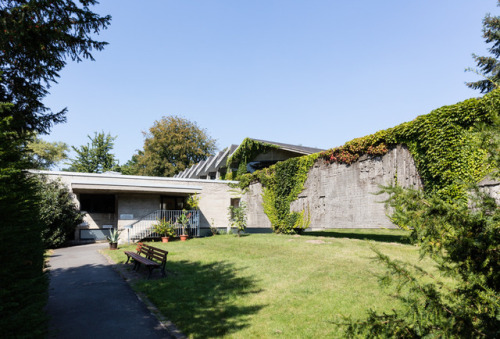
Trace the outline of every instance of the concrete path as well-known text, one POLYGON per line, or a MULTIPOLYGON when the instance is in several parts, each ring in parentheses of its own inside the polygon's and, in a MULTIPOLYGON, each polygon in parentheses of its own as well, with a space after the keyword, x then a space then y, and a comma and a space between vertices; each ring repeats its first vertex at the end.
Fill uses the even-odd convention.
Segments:
POLYGON ((106 248, 107 244, 92 244, 59 249, 55 250, 50 259, 50 280, 49 299, 47 309, 50 318, 50 333, 49 338, 118 338, 122 339, 131 338, 171 338, 168 333, 135 294, 128 285, 112 267, 104 257, 96 251, 102 248, 106 248))

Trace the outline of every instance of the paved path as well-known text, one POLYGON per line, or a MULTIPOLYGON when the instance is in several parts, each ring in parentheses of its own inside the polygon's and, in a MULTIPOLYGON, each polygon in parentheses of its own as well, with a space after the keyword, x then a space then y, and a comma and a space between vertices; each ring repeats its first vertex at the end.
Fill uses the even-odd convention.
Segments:
POLYGON ((112 267, 104 257, 97 252, 100 248, 105 248, 108 244, 92 244, 59 249, 55 250, 50 259, 50 280, 49 299, 47 308, 50 318, 50 333, 49 338, 118 338, 122 339, 131 338, 170 338, 167 331, 163 329, 158 321, 138 298, 128 285, 112 267))

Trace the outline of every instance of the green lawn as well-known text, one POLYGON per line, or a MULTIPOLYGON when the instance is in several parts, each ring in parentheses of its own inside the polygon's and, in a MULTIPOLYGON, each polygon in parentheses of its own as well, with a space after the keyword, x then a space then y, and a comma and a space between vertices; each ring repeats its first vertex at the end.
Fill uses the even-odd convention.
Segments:
MULTIPOLYGON (((192 239, 187 242, 154 243, 154 245, 169 251, 167 266, 170 275, 165 279, 139 280, 134 287, 148 296, 168 319, 174 322, 181 331, 190 337, 266 338, 270 337, 303 338, 338 337, 342 335, 332 323, 341 314, 362 318, 368 308, 388 311, 398 306, 398 302, 389 296, 391 291, 379 287, 376 275, 383 273, 383 267, 371 259, 375 256, 370 247, 374 246, 391 257, 418 264, 426 269, 431 267, 431 261, 419 262, 417 248, 406 243, 404 230, 336 230, 335 231, 296 236, 254 234, 238 238, 232 235, 222 235, 208 238, 192 239)), ((117 251, 106 251, 117 262, 124 262, 126 258, 122 251, 136 246, 123 246, 117 251)), ((145 279, 148 274, 143 270, 145 279)))

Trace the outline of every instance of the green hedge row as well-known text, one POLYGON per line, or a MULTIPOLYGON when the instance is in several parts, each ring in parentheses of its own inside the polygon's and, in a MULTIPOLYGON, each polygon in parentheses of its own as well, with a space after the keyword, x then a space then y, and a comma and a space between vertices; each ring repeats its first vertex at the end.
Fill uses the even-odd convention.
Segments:
POLYGON ((44 273, 44 246, 40 235, 43 227, 39 219, 39 209, 36 189, 38 183, 21 170, 26 168, 21 159, 21 146, 16 136, 8 131, 9 120, 3 118, 0 122, 0 238, 2 242, 2 248, 0 256, 0 322, 1 336, 5 338, 32 338, 45 337, 47 329, 47 320, 44 310, 47 301, 48 283, 47 277, 44 273))

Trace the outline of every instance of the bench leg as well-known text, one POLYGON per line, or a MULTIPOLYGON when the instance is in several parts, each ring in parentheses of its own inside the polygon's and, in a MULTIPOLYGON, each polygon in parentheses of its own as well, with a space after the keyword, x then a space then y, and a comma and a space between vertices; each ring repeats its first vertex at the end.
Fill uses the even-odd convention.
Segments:
POLYGON ((154 267, 150 266, 148 266, 149 272, 148 278, 149 280, 152 274, 152 270, 153 272, 154 267))

